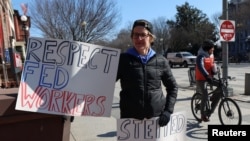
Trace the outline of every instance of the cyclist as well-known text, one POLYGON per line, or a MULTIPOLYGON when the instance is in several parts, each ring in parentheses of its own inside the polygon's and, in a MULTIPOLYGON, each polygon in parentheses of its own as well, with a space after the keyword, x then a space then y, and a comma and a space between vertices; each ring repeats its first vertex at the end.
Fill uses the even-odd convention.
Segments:
POLYGON ((212 85, 213 77, 217 70, 216 69, 217 67, 214 61, 213 53, 215 44, 214 43, 212 40, 205 40, 202 45, 202 47, 198 50, 198 54, 196 60, 195 74, 196 82, 196 91, 202 94, 201 107, 200 105, 201 116, 201 120, 205 122, 207 122, 209 121, 209 117, 206 115, 205 110, 205 105, 208 99, 208 93, 206 87, 207 81, 210 85, 210 86, 212 85))

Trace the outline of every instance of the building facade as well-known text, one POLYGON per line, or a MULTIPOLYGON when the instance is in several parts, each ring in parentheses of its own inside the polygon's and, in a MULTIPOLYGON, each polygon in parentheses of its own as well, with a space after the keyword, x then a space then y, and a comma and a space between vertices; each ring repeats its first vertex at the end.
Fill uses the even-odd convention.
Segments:
POLYGON ((249 62, 250 54, 250 13, 246 6, 246 5, 250 4, 250 0, 231 0, 228 5, 228 14, 229 20, 234 20, 235 22, 235 41, 233 42, 229 42, 229 58, 232 60, 230 61, 245 62, 249 62))
POLYGON ((25 58, 26 40, 29 36, 29 31, 25 29, 30 28, 30 19, 27 15, 27 21, 25 22, 21 21, 21 16, 17 10, 13 10, 11 0, 0 0, 0 87, 5 88, 14 87, 18 87, 22 69, 22 65, 25 58))

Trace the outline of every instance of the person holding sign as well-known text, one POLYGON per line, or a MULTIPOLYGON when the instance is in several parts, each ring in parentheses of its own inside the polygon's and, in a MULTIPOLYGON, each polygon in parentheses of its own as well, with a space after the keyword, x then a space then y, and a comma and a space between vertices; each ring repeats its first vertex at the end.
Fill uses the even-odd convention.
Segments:
POLYGON ((120 118, 133 118, 142 120, 147 119, 154 117, 159 117, 159 125, 162 127, 167 125, 173 112, 177 97, 178 88, 177 83, 173 75, 170 67, 168 62, 164 56, 156 53, 152 48, 153 43, 156 38, 153 34, 153 28, 151 23, 144 19, 140 19, 135 21, 132 28, 131 37, 133 44, 134 45, 125 52, 126 53, 121 53, 119 63, 117 77, 117 81, 120 80, 121 87, 120 96, 120 118), (166 87, 166 97, 162 90, 162 86, 166 87))

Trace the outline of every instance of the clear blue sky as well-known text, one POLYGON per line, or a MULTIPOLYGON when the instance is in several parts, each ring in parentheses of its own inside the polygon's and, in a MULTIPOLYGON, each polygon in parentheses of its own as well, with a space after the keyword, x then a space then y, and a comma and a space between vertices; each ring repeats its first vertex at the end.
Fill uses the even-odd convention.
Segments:
POLYGON ((151 21, 160 17, 164 17, 167 19, 171 19, 175 20, 175 14, 177 13, 176 6, 180 6, 184 4, 186 2, 188 2, 190 6, 192 6, 200 10, 207 15, 210 20, 214 13, 222 13, 222 1, 224 0, 117 0, 118 4, 121 9, 122 19, 122 25, 127 24, 129 20, 131 22, 135 21, 134 20, 142 18, 151 21))
MULTIPOLYGON (((204 13, 211 19, 214 14, 218 13, 222 13, 222 1, 224 0, 114 0, 117 1, 118 7, 120 10, 122 18, 121 24, 118 28, 118 30, 122 28, 126 28, 127 25, 137 19, 141 18, 146 19, 150 21, 154 20, 160 17, 164 17, 167 19, 175 19, 175 14, 177 13, 176 8, 176 6, 180 6, 184 4, 186 2, 188 2, 190 6, 192 6, 200 10, 204 13)), ((18 10, 21 15, 22 13, 20 5, 22 3, 28 3, 33 0, 12 0, 12 2, 13 8, 18 10)), ((31 35, 34 36, 33 33, 31 30, 31 35)))

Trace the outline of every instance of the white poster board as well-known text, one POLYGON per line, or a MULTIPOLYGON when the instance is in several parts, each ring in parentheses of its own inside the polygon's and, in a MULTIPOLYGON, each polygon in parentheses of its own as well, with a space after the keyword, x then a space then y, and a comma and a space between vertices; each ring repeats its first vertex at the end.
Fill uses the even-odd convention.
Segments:
POLYGON ((178 113, 173 113, 169 122, 166 127, 159 127, 158 122, 159 117, 155 118, 142 120, 132 119, 131 118, 125 119, 117 119, 117 141, 185 141, 186 133, 186 129, 187 121, 186 112, 176 112, 178 113))
POLYGON ((119 49, 105 47, 81 42, 39 38, 29 38, 26 55, 26 59, 24 64, 20 86, 19 88, 16 106, 16 110, 20 110, 27 111, 62 115, 83 116, 98 116, 109 117, 111 113, 116 77, 120 53, 119 49))

